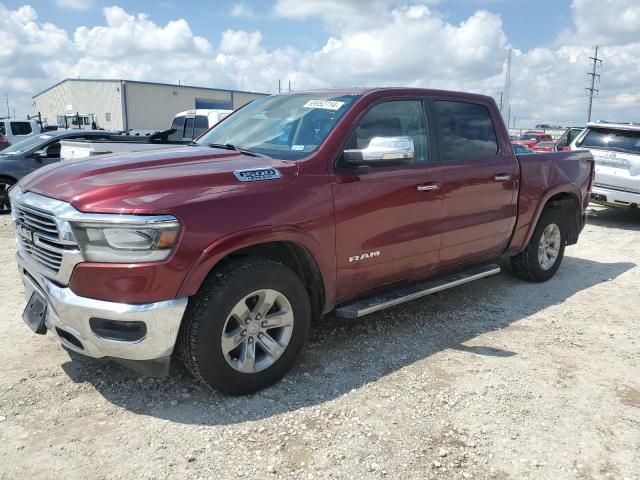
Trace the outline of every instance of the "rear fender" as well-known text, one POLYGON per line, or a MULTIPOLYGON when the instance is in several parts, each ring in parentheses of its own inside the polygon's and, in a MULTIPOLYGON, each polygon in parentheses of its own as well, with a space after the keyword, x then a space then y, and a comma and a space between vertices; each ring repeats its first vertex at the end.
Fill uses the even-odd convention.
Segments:
MULTIPOLYGON (((545 192, 537 206, 531 220, 526 229, 516 227, 516 231, 512 239, 508 252, 512 254, 521 252, 529 243, 539 220, 544 210, 548 205, 551 199, 555 196, 561 194, 569 194, 573 199, 577 217, 581 216, 581 211, 579 198, 581 198, 580 190, 572 184, 564 184, 551 189, 545 192)), ((577 238, 574 239, 570 238, 570 244, 577 243, 577 238)), ((579 234, 579 229, 577 225, 578 231, 579 234)))

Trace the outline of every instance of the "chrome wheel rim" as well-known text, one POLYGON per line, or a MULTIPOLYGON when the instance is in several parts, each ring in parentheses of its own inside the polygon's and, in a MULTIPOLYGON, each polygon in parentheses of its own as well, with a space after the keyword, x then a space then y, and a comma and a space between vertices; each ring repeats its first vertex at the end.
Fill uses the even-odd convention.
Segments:
POLYGON ((548 270, 553 267, 559 255, 561 244, 561 235, 559 227, 555 224, 549 224, 542 233, 538 248, 538 259, 540 267, 544 270, 548 270))
POLYGON ((235 305, 227 317, 222 331, 221 346, 226 361, 234 370, 244 373, 255 373, 266 369, 273 365, 284 352, 290 342, 293 331, 294 318, 291 304, 284 294, 272 289, 261 289, 248 294, 235 305))

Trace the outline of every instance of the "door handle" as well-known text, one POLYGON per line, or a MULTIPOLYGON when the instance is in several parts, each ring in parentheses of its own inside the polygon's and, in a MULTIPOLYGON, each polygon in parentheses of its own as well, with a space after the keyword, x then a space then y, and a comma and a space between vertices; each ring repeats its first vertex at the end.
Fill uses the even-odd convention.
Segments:
POLYGON ((494 180, 497 181, 501 182, 508 181, 512 179, 512 175, 508 174, 499 174, 494 176, 494 180))
POLYGON ((435 182, 433 183, 429 183, 417 185, 417 191, 421 192, 432 191, 438 190, 440 188, 440 184, 435 182))

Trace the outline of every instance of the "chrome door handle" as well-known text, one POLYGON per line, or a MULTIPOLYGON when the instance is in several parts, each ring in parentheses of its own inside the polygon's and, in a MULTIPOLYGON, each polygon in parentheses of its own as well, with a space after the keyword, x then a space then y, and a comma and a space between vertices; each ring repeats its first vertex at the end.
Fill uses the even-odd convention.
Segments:
POLYGON ((494 180, 502 182, 507 181, 512 179, 512 175, 508 174, 500 174, 494 176, 494 180))
POLYGON ((438 190, 440 188, 440 184, 438 183, 426 183, 428 184, 423 184, 417 185, 417 191, 422 192, 438 190))

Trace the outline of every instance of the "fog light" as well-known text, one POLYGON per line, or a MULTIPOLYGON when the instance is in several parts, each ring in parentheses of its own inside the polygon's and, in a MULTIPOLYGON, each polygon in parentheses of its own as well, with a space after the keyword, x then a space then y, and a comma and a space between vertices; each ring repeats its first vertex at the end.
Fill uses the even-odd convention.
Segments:
POLYGON ((141 340, 145 337, 147 330, 145 322, 135 321, 116 321, 94 317, 89 320, 91 330, 98 336, 105 339, 133 342, 141 340))

